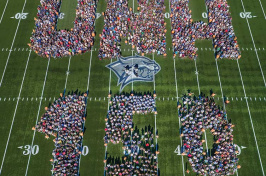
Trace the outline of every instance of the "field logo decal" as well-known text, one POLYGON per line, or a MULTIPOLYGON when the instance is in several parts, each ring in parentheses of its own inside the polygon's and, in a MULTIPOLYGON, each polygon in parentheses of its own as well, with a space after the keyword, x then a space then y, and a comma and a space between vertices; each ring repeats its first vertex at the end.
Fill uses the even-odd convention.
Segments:
POLYGON ((154 75, 158 73, 161 69, 160 65, 157 62, 146 57, 140 56, 131 56, 129 57, 119 57, 118 60, 106 66, 106 67, 110 69, 115 73, 118 78, 118 82, 117 85, 121 84, 120 88, 120 92, 122 91, 124 87, 130 83, 137 81, 148 82, 153 82, 154 80, 154 75))

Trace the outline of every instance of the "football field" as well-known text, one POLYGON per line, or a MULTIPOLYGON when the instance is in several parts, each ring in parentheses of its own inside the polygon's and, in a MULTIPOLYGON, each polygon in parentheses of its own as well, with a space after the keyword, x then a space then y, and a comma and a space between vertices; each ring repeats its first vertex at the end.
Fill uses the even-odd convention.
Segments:
MULTIPOLYGON (((88 91, 87 112, 83 142, 86 149, 82 152, 79 171, 81 176, 99 176, 104 175, 104 162, 106 151, 109 155, 118 156, 123 156, 121 144, 115 145, 111 143, 104 147, 105 125, 105 119, 108 109, 108 93, 119 94, 118 77, 105 66, 117 59, 107 59, 99 60, 98 56, 100 44, 100 39, 99 35, 103 29, 104 19, 102 14, 106 9, 107 4, 106 0, 98 0, 97 5, 97 11, 99 15, 95 22, 95 40, 92 50, 80 55, 54 59, 41 58, 29 48, 31 34, 34 28, 34 20, 40 0, 0 0, 0 167, 0 175, 7 176, 40 176, 51 175, 52 166, 50 161, 54 147, 53 138, 45 139, 44 134, 33 131, 32 129, 45 111, 45 107, 50 106, 65 90, 66 94, 78 93, 82 94, 88 91)), ((145 56, 157 62, 161 68, 160 72, 156 74, 154 82, 135 82, 126 86, 122 92, 129 93, 133 90, 137 92, 151 92, 156 91, 156 101, 157 115, 134 116, 134 123, 139 126, 151 125, 158 129, 159 134, 158 143, 159 148, 158 161, 159 173, 163 176, 196 175, 189 164, 187 156, 177 155, 176 150, 181 144, 179 129, 180 129, 177 106, 177 102, 189 89, 196 95, 203 93, 209 96, 211 88, 216 95, 214 100, 222 107, 226 96, 231 103, 225 105, 228 116, 234 126, 234 143, 238 145, 241 150, 238 164, 242 167, 234 174, 241 176, 264 176, 266 167, 266 77, 266 14, 266 0, 228 0, 234 28, 241 52, 241 59, 237 60, 221 59, 216 60, 214 54, 211 40, 197 40, 195 45, 199 48, 197 61, 186 58, 173 58, 171 33, 170 12, 170 5, 168 0, 164 0, 165 8, 167 56, 152 54, 145 54, 145 56)), ((73 0, 62 0, 61 15, 56 29, 69 29, 73 27, 73 21, 77 2, 73 0)), ((207 15, 204 0, 190 0, 189 5, 194 21, 201 20, 207 22, 207 15)), ((123 43, 121 49, 123 57, 135 55, 136 51, 123 43)), ((214 141, 211 133, 206 131, 206 140, 210 150, 214 141)), ((137 12, 138 0, 128 0, 128 4, 137 12)))

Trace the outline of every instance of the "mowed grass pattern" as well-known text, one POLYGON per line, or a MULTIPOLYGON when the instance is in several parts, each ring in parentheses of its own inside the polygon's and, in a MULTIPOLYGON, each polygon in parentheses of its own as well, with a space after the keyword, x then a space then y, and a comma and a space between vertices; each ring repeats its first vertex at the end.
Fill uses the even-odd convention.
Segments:
MULTIPOLYGON (((27 44, 34 26, 34 18, 37 12, 38 0, 26 0, 24 12, 28 14, 26 19, 20 21, 14 18, 10 18, 21 12, 24 4, 25 0, 17 1, 9 0, 3 19, 0 25, 0 79, 5 71, 0 89, 0 117, 1 121, 0 130, 0 161, 3 165, 1 175, 6 176, 12 176, 25 175, 28 162, 29 162, 27 175, 32 176, 38 175, 42 176, 51 174, 51 165, 49 161, 52 157, 52 151, 54 147, 52 139, 46 140, 43 134, 36 133, 33 144, 38 145, 40 149, 38 155, 32 155, 30 161, 28 156, 22 154, 23 150, 17 147, 31 145, 33 138, 33 133, 31 129, 44 112, 44 108, 53 102, 65 88, 66 72, 70 68, 70 73, 67 80, 66 93, 76 91, 81 93, 87 91, 89 74, 89 94, 88 98, 86 128, 83 144, 89 147, 89 154, 81 157, 80 175, 104 175, 104 163, 105 149, 103 141, 106 115, 108 107, 107 97, 109 92, 109 82, 110 72, 105 66, 112 61, 108 59, 104 60, 98 60, 99 37, 104 25, 103 16, 96 20, 96 37, 93 50, 81 55, 71 57, 70 65, 69 58, 51 59, 48 67, 48 60, 37 56, 34 52, 29 53, 27 44), (20 100, 16 99, 20 92, 20 100), (12 45, 13 51, 9 51, 12 45), (43 94, 43 100, 39 100, 43 94)), ((240 72, 236 61, 226 59, 215 61, 212 49, 212 41, 198 40, 195 45, 199 48, 197 61, 198 81, 195 73, 196 68, 193 60, 177 58, 173 60, 172 55, 170 19, 166 19, 167 25, 167 57, 154 55, 154 59, 161 65, 161 71, 156 75, 155 82, 157 97, 156 105, 158 112, 156 123, 159 134, 158 142, 160 154, 158 156, 160 175, 165 176, 183 175, 183 166, 190 171, 184 175, 196 175, 192 170, 185 155, 183 163, 181 156, 177 156, 174 151, 180 143, 179 125, 176 101, 176 96, 181 97, 189 89, 197 95, 199 90, 208 95, 211 88, 216 94, 215 100, 222 106, 222 94, 229 98, 230 102, 226 107, 228 117, 236 126, 234 130, 234 142, 240 146, 245 146, 239 157, 242 168, 237 171, 239 176, 263 175, 253 131, 254 127, 262 164, 266 167, 265 124, 265 111, 266 101, 264 100, 266 87, 262 76, 266 70, 265 50, 266 46, 266 38, 264 34, 266 27, 266 23, 259 0, 242 0, 246 11, 257 17, 246 19, 240 18, 240 13, 244 12, 241 0, 228 0, 233 21, 233 25, 243 57, 239 60, 240 72), (244 89, 248 98, 248 104, 246 103, 244 89), (255 52, 254 43, 257 50, 258 58, 255 52)), ((64 19, 59 20, 58 28, 63 29, 72 27, 75 14, 76 2, 68 0, 63 0, 61 10, 65 14, 64 19)), ((191 0, 190 6, 194 20, 207 20, 202 17, 202 13, 207 11, 203 1, 191 0)), ((149 124, 154 127, 154 120, 152 114, 146 117, 137 116, 133 119, 137 126, 141 127, 149 124)), ((137 82, 132 85, 136 92, 154 91, 153 83, 143 83, 137 82)), ((113 94, 118 93, 119 88, 115 74, 111 73, 111 83, 110 88, 113 94)), ((122 155, 120 145, 116 146, 108 145, 108 151, 110 155, 122 155)), ((122 56, 130 56, 135 54, 128 45, 122 44, 122 56)), ((97 7, 97 14, 106 11, 106 0, 99 0, 97 7)), ((0 18, 7 1, 3 0, 0 4, 0 18)), ((129 0, 129 5, 133 7, 137 10, 137 0, 129 0)), ((123 91, 128 92, 132 91, 132 86, 130 83, 123 91)), ((169 12, 169 1, 165 0, 166 12, 169 12)), ((212 138, 208 135, 208 145, 212 144, 212 138)), ((266 8, 266 2, 262 0, 262 5, 266 8)), ((153 54, 146 55, 153 60, 153 54)))

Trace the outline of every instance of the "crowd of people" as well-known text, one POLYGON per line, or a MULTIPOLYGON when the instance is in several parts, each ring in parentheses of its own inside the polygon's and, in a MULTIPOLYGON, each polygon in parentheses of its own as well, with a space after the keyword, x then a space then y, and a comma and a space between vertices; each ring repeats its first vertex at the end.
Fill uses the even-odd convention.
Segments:
POLYGON ((107 2, 107 6, 106 11, 104 14, 104 27, 102 33, 101 35, 100 33, 100 46, 99 53, 98 57, 101 59, 102 58, 115 58, 120 56, 121 54, 121 42, 122 38, 126 38, 129 34, 129 30, 131 27, 132 10, 133 9, 129 10, 128 5, 128 1, 126 0, 108 0, 107 2))
POLYGON ((158 175, 157 162, 158 147, 154 139, 156 137, 158 137, 158 131, 154 132, 156 131, 150 125, 145 127, 140 130, 133 124, 133 114, 140 114, 155 113, 155 102, 153 97, 149 93, 144 95, 132 95, 128 96, 124 95, 117 95, 111 98, 110 104, 106 120, 106 126, 105 130, 106 134, 104 138, 105 146, 110 142, 116 144, 122 141, 124 153, 123 158, 108 156, 105 161, 106 163, 105 171, 106 175, 158 175))
POLYGON ((164 13, 165 11, 164 0, 138 0, 139 5, 138 9, 139 13, 133 13, 133 32, 130 33, 132 37, 128 37, 129 43, 136 47, 136 50, 138 54, 146 53, 157 52, 158 55, 162 55, 166 54, 166 23, 164 20, 164 13))
POLYGON ((234 125, 228 122, 226 112, 221 108, 215 104, 213 97, 205 97, 203 94, 198 97, 189 95, 183 97, 183 102, 178 105, 179 117, 182 125, 181 130, 182 144, 183 154, 188 156, 188 160, 192 167, 193 171, 201 175, 233 175, 237 167, 238 160, 236 147, 233 143, 233 134, 232 134, 234 125), (203 147, 203 143, 205 142, 202 138, 203 133, 209 129, 213 136, 214 142, 212 151, 206 151, 203 147))
POLYGON ((49 108, 47 107, 45 108, 46 112, 42 115, 41 119, 33 129, 45 134, 45 138, 49 138, 50 136, 54 136, 55 148, 52 153, 53 159, 50 160, 53 166, 52 173, 54 175, 68 175, 79 176, 79 161, 82 148, 83 131, 84 131, 83 127, 85 119, 86 95, 80 96, 73 94, 74 95, 63 96, 56 100, 49 108))
POLYGON ((165 12, 164 0, 138 0, 138 13, 134 13, 132 8, 128 7, 128 0, 108 0, 107 5, 107 9, 104 15, 104 26, 101 36, 100 43, 99 58, 115 58, 121 56, 121 43, 124 39, 125 44, 132 45, 132 48, 136 50, 138 54, 141 54, 155 52, 159 55, 166 54, 166 24, 164 20, 164 10, 165 12))
POLYGON ((69 30, 57 30, 57 23, 60 12, 61 0, 41 0, 41 5, 38 6, 37 18, 35 18, 35 29, 33 30, 29 45, 33 51, 34 51, 40 56, 49 58, 53 57, 55 58, 78 54, 88 51, 93 46, 95 33, 94 32, 94 26, 97 0, 79 0, 76 9, 76 17, 74 21, 74 27, 69 30))
POLYGON ((132 127, 133 129, 133 116, 135 113, 138 114, 145 114, 154 112, 155 102, 154 98, 150 94, 147 94, 143 95, 139 95, 141 96, 135 95, 131 96, 123 95, 116 95, 110 99, 110 105, 107 116, 106 121, 105 135, 104 140, 106 144, 110 142, 114 143, 115 144, 120 142, 122 138, 123 133, 128 132, 132 127))
POLYGON ((230 14, 229 7, 228 3, 227 5, 227 0, 206 0, 206 5, 208 9, 208 17, 209 23, 208 27, 209 34, 213 39, 213 43, 215 51, 216 57, 217 58, 231 58, 238 59, 242 56, 240 55, 240 51, 232 24, 232 18, 230 14))
POLYGON ((230 15, 229 8, 226 0, 219 0, 215 1, 211 0, 206 0, 206 4, 208 11, 208 17, 209 23, 207 24, 201 21, 193 22, 191 11, 189 8, 189 0, 170 0, 171 8, 171 16, 172 36, 172 41, 174 56, 184 57, 188 57, 193 59, 197 58, 197 53, 198 48, 195 47, 195 41, 198 39, 212 39, 216 58, 225 58, 238 59, 241 57, 239 47, 237 43, 237 39, 234 32, 232 24, 232 19, 230 15))
MULTIPOLYGON (((137 53, 140 54, 155 52, 159 55, 166 55, 166 23, 164 19, 165 6, 164 5, 164 0, 138 0, 137 14, 129 5, 127 0, 108 0, 106 12, 104 12, 104 27, 100 37, 100 41, 99 58, 116 58, 121 56, 121 44, 122 40, 126 44, 132 45, 132 49, 136 49, 137 53)), ((197 39, 212 39, 216 58, 227 58, 238 59, 241 57, 239 48, 233 28, 227 0, 206 0, 206 4, 208 11, 208 24, 201 21, 193 22, 188 4, 190 0, 170 0, 171 11, 172 41, 174 56, 196 58, 198 49, 194 46, 197 39)), ((94 41, 95 34, 94 30, 94 25, 96 17, 96 5, 99 0, 78 0, 76 11, 76 17, 74 21, 74 27, 69 30, 57 30, 57 23, 60 12, 61 1, 57 0, 40 0, 41 4, 37 9, 37 18, 35 18, 35 29, 33 30, 29 45, 38 55, 49 58, 53 57, 55 58, 84 53, 92 48, 94 41)))

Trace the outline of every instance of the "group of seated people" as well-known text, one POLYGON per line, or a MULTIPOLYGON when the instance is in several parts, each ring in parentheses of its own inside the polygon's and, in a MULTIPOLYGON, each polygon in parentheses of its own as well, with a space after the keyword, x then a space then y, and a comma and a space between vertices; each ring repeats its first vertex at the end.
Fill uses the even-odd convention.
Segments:
POLYGON ((104 138, 105 146, 110 142, 116 144, 122 141, 124 154, 122 158, 119 157, 115 158, 111 156, 107 156, 105 160, 106 164, 105 171, 106 175, 158 175, 157 162, 158 147, 156 143, 154 138, 158 136, 158 131, 154 132, 156 131, 150 125, 143 128, 141 130, 134 126, 133 119, 133 114, 140 114, 155 113, 155 102, 153 97, 149 93, 142 95, 116 95, 111 99, 109 108, 106 120, 106 129, 105 127, 106 134, 104 138))
POLYGON ((74 94, 72 95, 62 96, 53 103, 49 108, 47 107, 45 108, 46 112, 42 115, 41 119, 34 128, 32 129, 45 134, 47 139, 51 136, 55 137, 54 141, 55 145, 55 148, 52 153, 53 159, 50 160, 53 166, 52 175, 68 175, 79 176, 79 162, 80 156, 82 149, 82 143, 84 127, 86 103, 86 94, 79 96, 74 94))
POLYGON ((107 8, 104 14, 104 27, 102 33, 100 36, 100 48, 98 57, 101 59, 104 58, 115 58, 121 56, 121 43, 123 39, 126 45, 128 44, 140 54, 155 52, 160 55, 166 54, 166 24, 164 20, 164 10, 165 12, 164 0, 138 0, 138 13, 134 13, 132 8, 128 7, 128 0, 107 0, 107 8))
POLYGON ((82 53, 88 51, 93 46, 95 33, 94 32, 94 27, 96 8, 96 0, 79 0, 76 9, 76 17, 73 23, 74 27, 69 30, 57 30, 57 23, 60 12, 61 1, 57 0, 41 0, 41 5, 38 6, 37 18, 35 18, 35 29, 33 30, 29 45, 33 51, 40 56, 49 58, 53 57, 55 58, 68 56, 82 53))
POLYGON ((208 11, 208 24, 201 21, 193 22, 191 11, 189 8, 189 0, 170 0, 171 6, 171 16, 172 36, 172 41, 174 56, 183 57, 188 57, 194 59, 198 57, 197 53, 198 48, 195 47, 195 43, 197 39, 212 39, 216 58, 223 58, 238 59, 241 57, 239 47, 237 43, 237 39, 234 32, 232 24, 232 19, 229 11, 229 7, 226 0, 206 0, 206 4, 208 11))
MULTIPOLYGON (((182 154, 188 156, 188 160, 192 167, 193 171, 201 175, 233 175, 235 171, 239 166, 237 166, 238 161, 237 154, 236 146, 233 142, 233 134, 232 134, 234 125, 228 122, 226 113, 223 109, 216 105, 212 96, 209 97, 202 94, 198 97, 190 95, 185 95, 182 99, 182 103, 178 102, 179 117, 182 125, 180 131, 181 129, 182 145, 182 154), (213 147, 211 151, 206 151, 203 146, 203 143, 206 142, 202 137, 204 132, 207 132, 208 128, 209 129, 214 139, 213 143, 213 147)), ((208 141, 209 144, 212 141, 208 141)))

